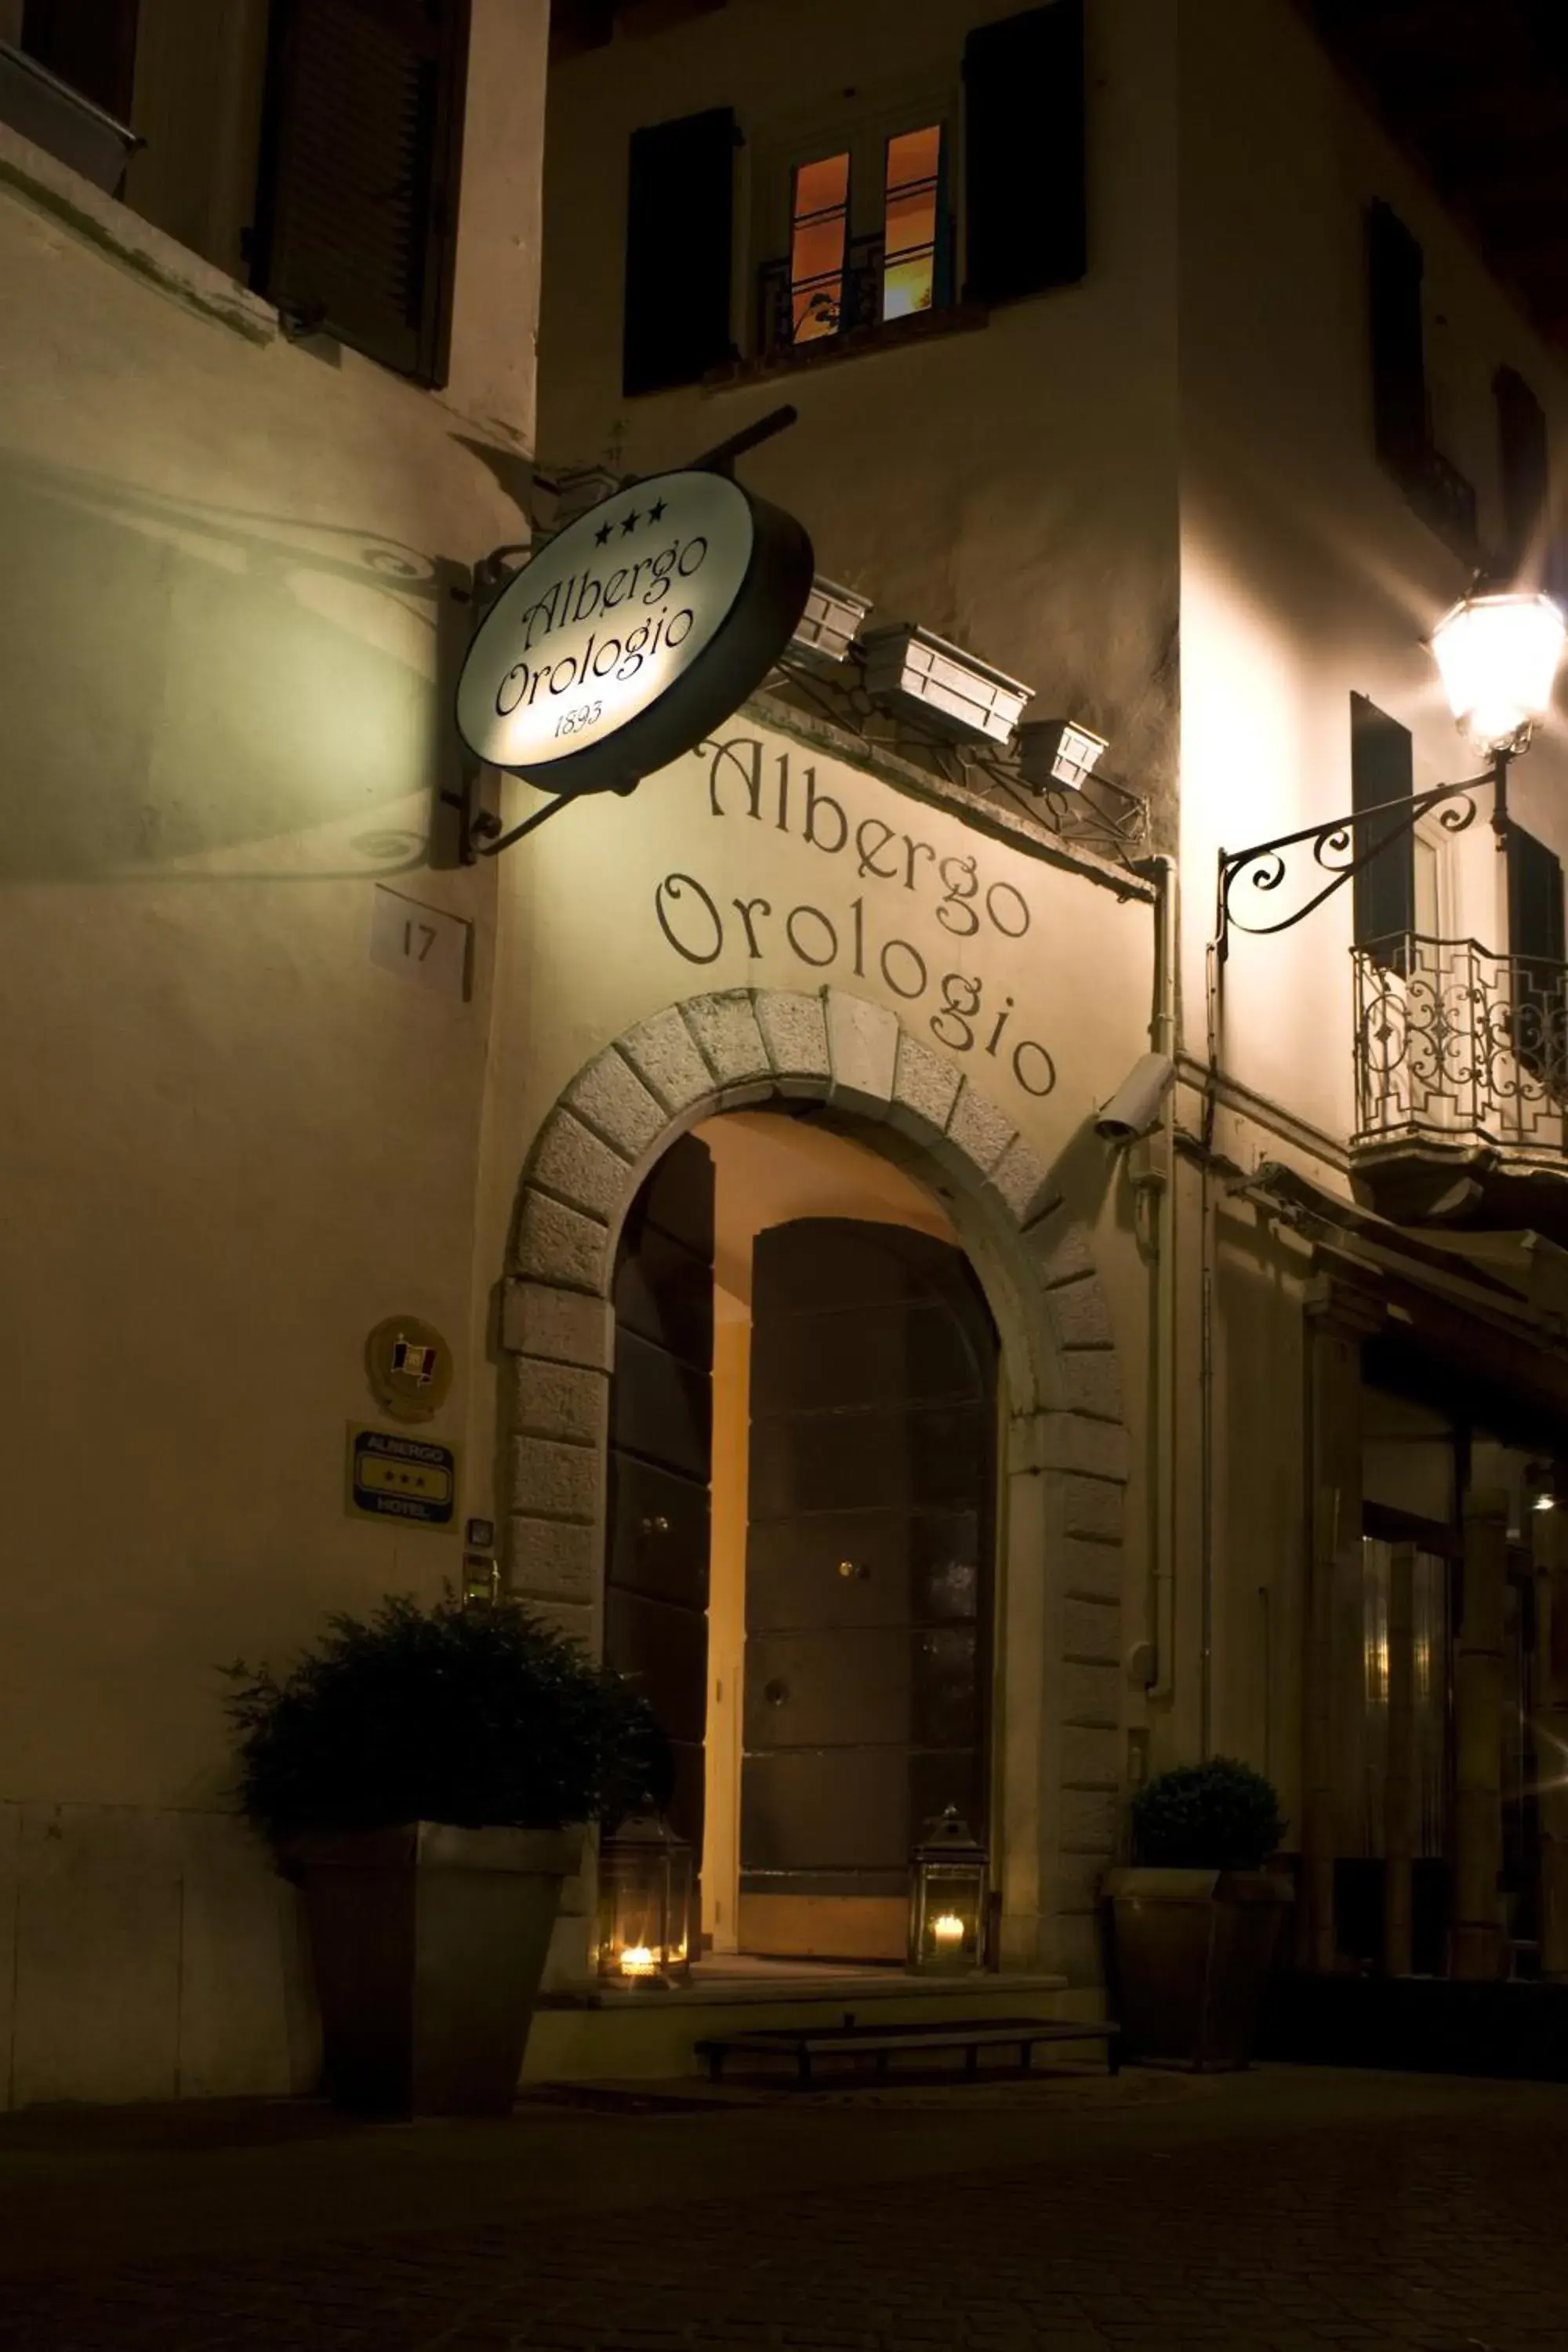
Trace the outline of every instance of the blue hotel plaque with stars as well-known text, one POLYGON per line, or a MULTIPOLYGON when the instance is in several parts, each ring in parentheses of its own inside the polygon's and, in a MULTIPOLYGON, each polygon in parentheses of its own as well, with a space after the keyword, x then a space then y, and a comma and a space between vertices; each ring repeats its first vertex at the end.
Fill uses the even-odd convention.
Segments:
POLYGON ((349 1509, 353 1515, 399 1520, 414 1525, 443 1528, 454 1525, 458 1497, 458 1456, 455 1449, 427 1439, 352 1423, 349 1432, 349 1509))

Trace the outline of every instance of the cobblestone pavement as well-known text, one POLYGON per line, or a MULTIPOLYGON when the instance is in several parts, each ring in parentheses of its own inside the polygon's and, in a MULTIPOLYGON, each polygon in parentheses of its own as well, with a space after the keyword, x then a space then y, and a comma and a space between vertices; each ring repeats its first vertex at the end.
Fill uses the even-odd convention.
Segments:
POLYGON ((1302 2352, 1332 2347, 1452 2352, 1568 2352, 1568 2095, 1541 2087, 1271 2073, 1176 2094, 1047 2085, 1032 2102, 879 2104, 643 2112, 526 2106, 511 2125, 359 2130, 298 2110, 263 2128, 256 2110, 153 2121, 23 2118, 0 2126, 0 2346, 9 2352, 247 2346, 271 2352, 1302 2352))

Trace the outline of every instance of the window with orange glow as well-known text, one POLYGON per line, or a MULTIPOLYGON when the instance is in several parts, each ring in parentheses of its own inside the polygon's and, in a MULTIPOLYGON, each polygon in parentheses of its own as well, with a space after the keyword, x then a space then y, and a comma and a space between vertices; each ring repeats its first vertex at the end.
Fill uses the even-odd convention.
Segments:
POLYGON ((793 339, 798 344, 837 333, 842 317, 848 213, 850 159, 847 152, 797 166, 794 173, 790 271, 793 339))
POLYGON ((892 320, 931 309, 936 299, 939 226, 942 166, 942 129, 938 123, 893 136, 886 145, 882 319, 892 320))

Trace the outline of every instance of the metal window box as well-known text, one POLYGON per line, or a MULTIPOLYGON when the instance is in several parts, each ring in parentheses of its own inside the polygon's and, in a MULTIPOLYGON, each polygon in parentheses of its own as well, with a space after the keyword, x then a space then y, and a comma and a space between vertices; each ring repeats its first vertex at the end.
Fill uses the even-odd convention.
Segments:
POLYGON ((870 610, 870 600, 818 574, 814 579, 804 614, 792 640, 792 653, 808 667, 832 672, 842 666, 870 610))
POLYGON ((954 736, 1005 744, 1009 741, 1033 689, 917 625, 902 625, 873 632, 862 641, 866 688, 875 700, 954 736))
POLYGON ((120 196, 131 156, 146 142, 13 45, 0 40, 0 121, 109 194, 120 196))

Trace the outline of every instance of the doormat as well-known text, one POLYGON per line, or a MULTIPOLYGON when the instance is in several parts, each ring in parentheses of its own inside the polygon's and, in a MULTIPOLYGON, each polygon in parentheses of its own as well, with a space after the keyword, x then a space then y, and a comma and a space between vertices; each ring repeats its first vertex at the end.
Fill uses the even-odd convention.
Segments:
POLYGON ((898 2082, 819 2084, 805 2091, 779 2080, 706 2084, 695 2079, 677 2082, 598 2081, 547 2083, 528 2086, 520 2096, 519 2107, 549 2106, 614 2115, 700 2114, 763 2107, 884 2109, 898 2114, 936 2109, 1037 2109, 1042 2112, 1117 2112, 1163 2106, 1215 2092, 1216 2077, 1125 2069, 1120 2076, 1056 2068, 1025 2076, 997 2075, 974 2081, 912 2074, 898 2082))

